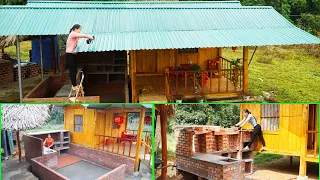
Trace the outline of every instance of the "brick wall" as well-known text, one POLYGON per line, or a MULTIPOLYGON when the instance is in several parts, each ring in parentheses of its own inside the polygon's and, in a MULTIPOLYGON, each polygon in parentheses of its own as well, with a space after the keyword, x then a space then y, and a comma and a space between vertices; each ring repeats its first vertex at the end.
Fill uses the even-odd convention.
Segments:
POLYGON ((188 129, 184 129, 180 130, 176 130, 175 133, 177 145, 176 146, 176 153, 182 155, 189 156, 193 156, 194 153, 192 148, 193 146, 193 132, 188 129))
POLYGON ((243 180, 246 178, 244 177, 245 171, 245 163, 244 161, 226 162, 222 162, 218 161, 214 163, 211 163, 195 159, 187 156, 177 155, 176 154, 176 159, 177 169, 180 170, 191 173, 200 177, 203 178, 215 180, 243 180))
POLYGON ((125 157, 110 153, 102 151, 97 150, 79 145, 70 143, 70 154, 88 161, 90 161, 99 165, 114 169, 124 164, 126 165, 126 170, 125 172, 129 174, 133 174, 135 160, 131 158, 125 157))
POLYGON ((58 167, 58 153, 56 152, 52 153, 44 155, 43 156, 43 161, 42 161, 45 166, 51 169, 57 169, 58 167))
POLYGON ((99 180, 114 180, 112 179, 116 180, 114 179, 120 180, 124 180, 124 177, 126 166, 125 164, 122 165, 116 168, 102 176, 96 179, 99 180))
POLYGON ((0 58, 0 85, 2 85, 10 83, 14 81, 13 71, 12 62, 5 60, 4 60, 0 58))
POLYGON ((23 136, 23 137, 25 153, 26 160, 30 161, 33 158, 38 157, 43 155, 43 140, 39 138, 34 137, 26 135, 23 136))
MULTIPOLYGON (((21 78, 24 79, 36 76, 39 74, 39 68, 38 64, 28 64, 30 65, 22 66, 21 69, 21 78)), ((13 71, 14 71, 14 81, 18 81, 18 67, 15 67, 13 71)))
POLYGON ((38 177, 39 179, 48 180, 71 180, 61 174, 47 167, 41 163, 43 160, 42 156, 37 158, 34 158, 30 160, 31 165, 31 169, 32 173, 38 177))

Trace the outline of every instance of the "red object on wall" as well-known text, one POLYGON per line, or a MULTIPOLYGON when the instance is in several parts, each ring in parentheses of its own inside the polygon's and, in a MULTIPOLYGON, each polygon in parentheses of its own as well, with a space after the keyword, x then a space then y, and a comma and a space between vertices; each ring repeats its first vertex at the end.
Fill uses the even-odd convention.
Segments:
POLYGON ((106 139, 105 141, 105 145, 108 146, 110 143, 109 139, 106 139))
POLYGON ((120 129, 121 125, 124 121, 124 116, 118 116, 114 117, 114 123, 118 124, 117 125, 118 131, 120 129))
POLYGON ((146 116, 145 119, 146 124, 149 125, 151 122, 152 121, 152 117, 150 116, 146 116))
POLYGON ((236 46, 232 46, 233 53, 234 52, 236 52, 237 47, 236 46))
POLYGON ((208 70, 211 70, 218 69, 219 59, 215 60, 208 60, 208 70))

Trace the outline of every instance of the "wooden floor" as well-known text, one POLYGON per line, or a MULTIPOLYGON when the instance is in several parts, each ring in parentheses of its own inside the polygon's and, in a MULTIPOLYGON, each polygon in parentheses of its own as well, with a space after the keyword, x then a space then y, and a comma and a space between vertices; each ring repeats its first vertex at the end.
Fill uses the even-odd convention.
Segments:
POLYGON ((139 90, 143 90, 141 94, 139 96, 139 102, 167 102, 167 99, 165 95, 165 80, 164 76, 137 76, 136 79, 136 89, 138 94, 141 91, 139 90))
MULTIPOLYGON (((138 76, 136 79, 136 88, 138 92, 141 88, 143 90, 139 97, 139 102, 167 102, 167 99, 165 95, 165 76, 138 76)), ((173 94, 194 94, 194 82, 188 78, 187 84, 187 88, 185 89, 184 77, 179 77, 178 82, 178 92, 173 92, 173 94)), ((236 87, 226 78, 222 76, 220 84, 220 92, 227 92, 241 91, 241 89, 236 87)), ((211 93, 218 93, 218 78, 213 78, 209 78, 206 85, 203 90, 199 88, 198 93, 204 92, 205 93, 210 93, 210 79, 211 79, 211 93)), ((170 88, 170 92, 175 91, 176 87, 176 78, 170 78, 169 81, 170 88)))

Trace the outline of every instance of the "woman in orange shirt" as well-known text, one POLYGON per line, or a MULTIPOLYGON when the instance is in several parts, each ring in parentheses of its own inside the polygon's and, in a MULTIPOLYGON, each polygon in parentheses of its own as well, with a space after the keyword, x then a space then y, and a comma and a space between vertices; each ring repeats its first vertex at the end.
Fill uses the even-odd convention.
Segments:
POLYGON ((54 139, 50 137, 52 136, 49 134, 48 133, 48 138, 46 138, 43 144, 44 146, 48 148, 53 149, 53 147, 54 139))

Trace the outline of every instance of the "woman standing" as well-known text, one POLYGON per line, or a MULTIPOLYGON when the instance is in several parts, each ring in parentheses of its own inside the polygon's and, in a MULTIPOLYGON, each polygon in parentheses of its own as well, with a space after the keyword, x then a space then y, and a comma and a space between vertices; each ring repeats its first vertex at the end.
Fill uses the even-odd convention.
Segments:
POLYGON ((72 84, 72 89, 75 90, 78 88, 76 78, 77 72, 76 53, 74 51, 77 46, 79 37, 80 38, 89 38, 87 39, 91 40, 95 39, 91 36, 86 34, 81 34, 81 27, 79 24, 75 24, 70 30, 69 35, 67 40, 66 49, 66 59, 67 65, 69 69, 70 77, 72 84))
POLYGON ((249 150, 249 148, 254 141, 257 135, 258 135, 261 141, 263 146, 260 150, 261 151, 267 151, 264 139, 262 133, 261 127, 257 122, 255 118, 248 109, 244 109, 246 110, 243 110, 243 114, 244 118, 243 120, 236 124, 236 126, 243 127, 248 121, 254 128, 253 133, 251 139, 248 144, 243 150, 249 150))

